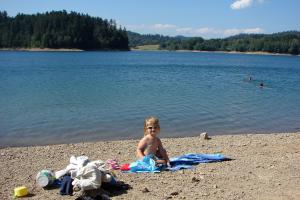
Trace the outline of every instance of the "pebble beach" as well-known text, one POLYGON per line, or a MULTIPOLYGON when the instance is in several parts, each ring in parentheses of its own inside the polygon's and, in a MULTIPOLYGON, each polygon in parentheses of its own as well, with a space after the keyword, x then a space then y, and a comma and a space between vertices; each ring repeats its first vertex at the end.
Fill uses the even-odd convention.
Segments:
MULTIPOLYGON (((252 134, 210 136, 210 140, 199 137, 171 138, 162 138, 163 144, 167 150, 170 158, 188 153, 220 153, 233 160, 221 162, 200 164, 191 169, 173 172, 165 171, 158 173, 125 173, 115 170, 118 180, 129 186, 124 190, 115 192, 107 191, 111 199, 210 199, 214 200, 223 199, 300 199, 300 132, 294 133, 252 134)), ((92 160, 105 160, 115 158, 122 164, 135 161, 135 151, 138 140, 123 140, 121 141, 100 141, 89 143, 83 143, 22 147, 9 147, 0 149, 0 168, 1 172, 0 181, 1 186, 0 193, 0 200, 13 199, 13 189, 19 186, 25 186, 29 189, 30 195, 21 199, 75 199, 77 195, 71 196, 60 196, 58 188, 46 189, 40 188, 35 182, 35 177, 40 170, 47 169, 55 171, 63 169, 69 164, 69 160, 72 155, 78 156, 85 155, 92 160)))

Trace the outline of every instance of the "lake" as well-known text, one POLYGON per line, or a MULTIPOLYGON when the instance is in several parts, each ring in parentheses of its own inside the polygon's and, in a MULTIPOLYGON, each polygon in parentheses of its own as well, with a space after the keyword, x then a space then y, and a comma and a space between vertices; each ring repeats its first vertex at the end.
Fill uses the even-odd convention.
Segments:
POLYGON ((141 138, 143 134, 143 124, 146 117, 153 115, 160 119, 161 129, 160 137, 181 137, 198 135, 202 132, 207 132, 211 135, 228 134, 286 132, 295 132, 300 130, 300 56, 258 55, 198 52, 137 51, 123 52, 28 52, 0 51, 0 146, 21 146, 122 139, 141 138), (248 80, 251 75, 252 80, 248 80), (260 87, 261 82, 264 86, 260 87))

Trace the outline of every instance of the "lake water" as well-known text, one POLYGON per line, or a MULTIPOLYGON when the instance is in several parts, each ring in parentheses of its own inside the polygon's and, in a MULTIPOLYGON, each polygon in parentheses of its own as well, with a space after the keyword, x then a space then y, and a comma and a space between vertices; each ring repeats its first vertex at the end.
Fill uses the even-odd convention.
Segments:
POLYGON ((252 55, 218 53, 172 52, 147 52, 143 51, 121 52, 9 52, 1 51, 0 59, 0 146, 10 146, 64 143, 113 139, 141 138, 143 134, 143 122, 146 117, 152 115, 156 116, 160 119, 161 127, 161 137, 193 136, 205 131, 211 135, 249 133, 292 132, 300 131, 300 56, 252 55), (245 80, 250 76, 254 79, 251 81, 245 80), (260 82, 264 82, 264 87, 259 87, 260 82))

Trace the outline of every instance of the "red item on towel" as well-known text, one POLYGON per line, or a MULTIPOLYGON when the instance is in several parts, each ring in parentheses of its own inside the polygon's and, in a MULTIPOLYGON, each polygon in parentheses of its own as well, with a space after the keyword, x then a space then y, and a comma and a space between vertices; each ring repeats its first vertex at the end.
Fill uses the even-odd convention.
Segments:
POLYGON ((129 165, 130 167, 130 164, 122 164, 120 168, 122 171, 129 171, 130 169, 129 165))

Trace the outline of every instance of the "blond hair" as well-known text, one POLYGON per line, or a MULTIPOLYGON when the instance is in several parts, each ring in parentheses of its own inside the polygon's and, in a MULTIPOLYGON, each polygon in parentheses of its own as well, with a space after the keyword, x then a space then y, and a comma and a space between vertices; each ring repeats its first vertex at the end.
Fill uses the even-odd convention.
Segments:
POLYGON ((144 124, 144 135, 148 135, 147 134, 148 125, 150 124, 156 127, 158 132, 160 132, 160 127, 158 118, 151 116, 147 118, 146 117, 144 124))

